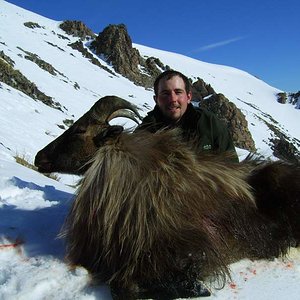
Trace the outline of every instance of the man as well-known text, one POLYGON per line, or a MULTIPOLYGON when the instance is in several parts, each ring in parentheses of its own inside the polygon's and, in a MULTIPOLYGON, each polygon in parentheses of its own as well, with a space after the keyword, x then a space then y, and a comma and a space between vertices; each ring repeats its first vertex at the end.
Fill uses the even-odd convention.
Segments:
POLYGON ((238 157, 230 134, 225 124, 218 120, 215 115, 201 108, 194 108, 191 103, 192 95, 190 83, 187 77, 178 71, 169 70, 160 74, 156 79, 154 85, 154 100, 156 104, 154 110, 150 111, 136 130, 144 129, 153 133, 164 128, 172 128, 177 127, 181 129, 183 137, 187 142, 196 141, 197 151, 210 151, 217 154, 225 152, 230 153, 232 160, 238 162, 238 157))

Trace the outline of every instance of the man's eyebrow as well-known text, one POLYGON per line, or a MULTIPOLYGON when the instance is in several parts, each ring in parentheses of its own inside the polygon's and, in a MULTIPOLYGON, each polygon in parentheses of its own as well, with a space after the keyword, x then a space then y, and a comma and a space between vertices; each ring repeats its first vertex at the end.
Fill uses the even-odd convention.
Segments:
POLYGON ((160 90, 159 93, 168 92, 171 90, 165 89, 162 90, 160 90))
MULTIPOLYGON (((173 89, 164 89, 160 91, 159 92, 159 93, 168 92, 172 90, 173 89)), ((184 89, 182 88, 175 88, 174 91, 184 91, 184 89)))

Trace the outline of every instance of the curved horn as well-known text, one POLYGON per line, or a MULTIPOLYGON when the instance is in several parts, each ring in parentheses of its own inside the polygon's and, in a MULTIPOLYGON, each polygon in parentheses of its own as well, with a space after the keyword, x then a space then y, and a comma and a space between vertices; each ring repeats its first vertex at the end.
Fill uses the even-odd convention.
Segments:
POLYGON ((139 121, 137 119, 137 115, 140 120, 141 120, 141 117, 134 112, 130 110, 126 109, 120 109, 116 111, 115 111, 107 118, 107 122, 111 121, 113 119, 119 117, 124 117, 130 119, 138 124, 139 124, 139 121))
POLYGON ((142 119, 142 118, 138 111, 138 107, 126 100, 116 96, 105 96, 97 101, 90 110, 91 116, 99 121, 108 122, 114 118, 119 117, 125 117, 130 119, 138 123, 137 119, 142 119))

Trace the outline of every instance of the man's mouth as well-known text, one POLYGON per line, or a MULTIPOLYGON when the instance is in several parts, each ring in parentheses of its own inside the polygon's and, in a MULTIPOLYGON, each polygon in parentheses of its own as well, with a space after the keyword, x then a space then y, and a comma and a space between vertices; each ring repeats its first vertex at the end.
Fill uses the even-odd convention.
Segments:
POLYGON ((167 110, 174 111, 178 109, 180 109, 180 106, 178 105, 170 105, 167 107, 169 109, 167 110))

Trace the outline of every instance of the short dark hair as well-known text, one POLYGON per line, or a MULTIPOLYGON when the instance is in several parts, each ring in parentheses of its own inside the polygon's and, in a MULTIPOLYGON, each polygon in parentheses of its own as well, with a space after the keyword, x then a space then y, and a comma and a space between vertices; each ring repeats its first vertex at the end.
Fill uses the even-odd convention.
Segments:
POLYGON ((185 85, 185 89, 186 93, 189 93, 191 90, 191 85, 189 80, 185 75, 178 71, 174 70, 169 70, 165 71, 156 77, 154 84, 154 92, 157 97, 158 93, 158 89, 159 83, 161 79, 165 79, 168 80, 175 76, 178 76, 183 79, 185 85))

